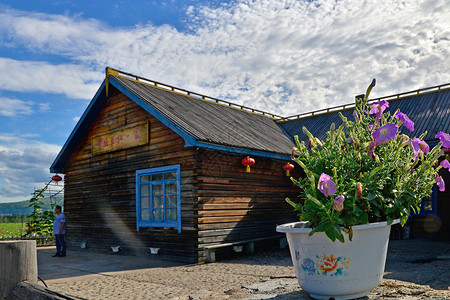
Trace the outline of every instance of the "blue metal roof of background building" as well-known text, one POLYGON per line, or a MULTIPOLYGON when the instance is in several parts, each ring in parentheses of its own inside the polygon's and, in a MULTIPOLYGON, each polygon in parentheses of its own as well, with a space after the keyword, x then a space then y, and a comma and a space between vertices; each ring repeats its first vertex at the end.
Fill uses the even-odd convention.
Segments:
MULTIPOLYGON (((394 113, 397 109, 406 114, 414 123, 414 132, 411 132, 403 126, 400 127, 400 133, 418 137, 427 130, 427 134, 423 139, 428 142, 433 142, 439 140, 434 137, 439 131, 443 131, 447 133, 450 131, 450 85, 445 89, 438 89, 434 91, 421 94, 415 94, 401 98, 396 95, 374 99, 369 101, 388 100, 390 106, 387 111, 394 113)), ((305 117, 297 116, 287 118, 277 122, 291 138, 298 134, 299 140, 308 141, 308 137, 302 132, 303 125, 315 136, 322 140, 326 140, 326 133, 329 129, 331 124, 335 122, 336 128, 343 122, 338 113, 339 111, 350 120, 354 120, 352 107, 342 110, 337 109, 327 113, 326 110, 322 110, 323 114, 311 113, 305 117)), ((347 107, 353 105, 345 105, 347 107)))

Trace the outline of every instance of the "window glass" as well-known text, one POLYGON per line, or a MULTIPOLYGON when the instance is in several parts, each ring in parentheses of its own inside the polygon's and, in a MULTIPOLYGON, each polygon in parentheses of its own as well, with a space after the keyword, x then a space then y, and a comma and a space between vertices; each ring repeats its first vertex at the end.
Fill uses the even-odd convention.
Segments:
POLYGON ((150 220, 150 210, 142 210, 141 213, 141 219, 144 220, 148 220, 146 221, 150 220))
POLYGON ((163 209, 154 209, 153 212, 153 219, 156 221, 162 221, 163 219, 163 209))
POLYGON ((177 206, 177 196, 175 195, 171 195, 173 196, 166 196, 166 207, 169 208, 176 208, 177 206))
POLYGON ((141 197, 141 208, 150 208, 150 197, 141 197))
POLYGON ((161 184, 153 184, 153 196, 158 196, 163 195, 163 185, 161 184))
POLYGON ((176 179, 176 172, 172 172, 168 173, 165 173, 164 177, 165 180, 176 179))
POLYGON ((169 220, 176 220, 177 218, 177 210, 175 209, 166 209, 166 219, 169 220))
POLYGON ((147 175, 143 176, 140 177, 140 182, 149 182, 151 178, 151 176, 147 175))
POLYGON ((144 197, 149 197, 150 195, 150 185, 141 185, 141 196, 144 197))
POLYGON ((153 208, 162 208, 164 207, 163 200, 163 196, 154 196, 153 199, 153 208))
POLYGON ((169 182, 171 183, 166 183, 165 186, 166 191, 165 189, 165 191, 166 195, 171 194, 176 194, 177 192, 177 183, 175 182, 169 182))
POLYGON ((180 165, 172 165, 174 166, 161 167, 144 170, 138 170, 136 173, 136 187, 138 196, 136 205, 137 227, 152 227, 177 227, 179 232, 181 232, 181 222, 180 207, 181 203, 179 191, 180 179, 180 165))
POLYGON ((158 181, 163 180, 164 177, 163 174, 154 174, 152 180, 153 181, 158 181))

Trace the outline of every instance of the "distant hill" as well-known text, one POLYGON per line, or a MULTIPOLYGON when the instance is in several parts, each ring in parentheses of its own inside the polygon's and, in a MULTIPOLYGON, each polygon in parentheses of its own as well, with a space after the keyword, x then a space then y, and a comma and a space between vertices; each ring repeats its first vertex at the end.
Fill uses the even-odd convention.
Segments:
MULTIPOLYGON (((16 202, 4 203, 0 203, 0 215, 28 215, 32 213, 33 212, 33 208, 32 207, 28 207, 30 203, 29 203, 28 199, 24 201, 16 202)), ((43 198, 42 200, 44 203, 43 209, 48 210, 52 209, 51 208, 51 201, 55 202, 56 200, 59 205, 64 201, 58 197, 59 198, 43 198)))

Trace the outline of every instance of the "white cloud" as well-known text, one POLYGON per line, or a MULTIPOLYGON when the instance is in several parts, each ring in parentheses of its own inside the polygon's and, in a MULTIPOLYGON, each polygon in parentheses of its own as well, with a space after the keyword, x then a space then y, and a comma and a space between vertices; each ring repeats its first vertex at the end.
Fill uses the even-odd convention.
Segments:
MULTIPOLYGON (((321 0, 288 2, 280 1, 239 1, 213 8, 203 7, 189 7, 187 11, 192 25, 188 32, 178 32, 174 27, 146 25, 125 29, 114 29, 95 21, 75 17, 6 11, 1 22, 0 30, 9 46, 21 45, 31 50, 61 55, 74 61, 80 67, 71 66, 62 79, 49 75, 53 80, 36 80, 34 86, 52 92, 62 92, 72 97, 92 97, 94 89, 98 84, 98 73, 88 71, 92 68, 101 71, 107 65, 140 75, 218 97, 222 97, 275 113, 288 115, 350 102, 356 94, 363 92, 373 76, 378 78, 379 86, 374 91, 374 97, 448 82, 450 46, 450 6, 439 0, 379 1, 371 0, 362 2, 321 0), (88 86, 87 90, 79 90, 78 86, 88 86)), ((52 75, 64 70, 67 66, 50 66, 52 75)), ((39 64, 32 69, 39 70, 46 66, 39 64)), ((28 68, 33 62, 24 62, 28 68)))
POLYGON ((91 99, 100 85, 102 78, 102 73, 91 71, 88 67, 72 64, 64 64, 56 65, 43 61, 39 62, 33 61, 21 61, 0 57, 0 89, 9 91, 24 92, 36 92, 45 93, 64 94, 70 98, 74 98, 91 99))
POLYGON ((32 140, 27 135, 19 137, 12 135, 1 134, 0 137, 0 178, 2 178, 2 184, 0 184, 0 202, 11 202, 28 199, 35 188, 42 188, 46 183, 50 181, 51 175, 49 171, 49 167, 60 150, 59 146, 32 140))
POLYGON ((23 115, 29 115, 33 113, 33 102, 29 101, 24 101, 16 99, 12 99, 8 98, 0 97, 0 116, 5 116, 10 117, 15 116, 20 114, 23 115))

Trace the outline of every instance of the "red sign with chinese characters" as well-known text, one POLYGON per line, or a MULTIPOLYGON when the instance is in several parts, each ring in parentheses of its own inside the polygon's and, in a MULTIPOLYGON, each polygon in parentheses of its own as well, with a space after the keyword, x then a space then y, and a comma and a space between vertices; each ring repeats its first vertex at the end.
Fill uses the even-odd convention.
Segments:
POLYGON ((148 123, 142 123, 125 129, 106 134, 98 135, 92 137, 92 152, 94 155, 97 154, 114 151, 122 149, 134 147, 146 144, 148 143, 148 123))

